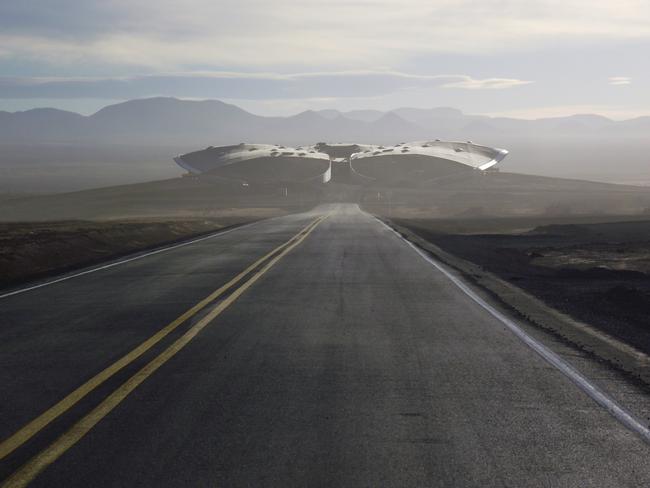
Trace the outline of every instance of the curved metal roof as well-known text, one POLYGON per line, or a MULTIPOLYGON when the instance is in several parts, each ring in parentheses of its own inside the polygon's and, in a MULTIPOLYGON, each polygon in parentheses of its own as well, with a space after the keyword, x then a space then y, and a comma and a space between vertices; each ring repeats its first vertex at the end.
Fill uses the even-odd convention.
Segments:
POLYGON ((258 144, 242 144, 237 145, 216 147, 209 147, 205 149, 177 156, 173 159, 179 166, 194 174, 202 174, 228 165, 247 160, 259 158, 270 158, 274 157, 316 159, 329 161, 329 155, 318 151, 314 146, 287 147, 280 145, 258 144))
POLYGON ((465 142, 436 140, 434 141, 422 141, 403 143, 392 146, 370 145, 359 146, 362 150, 351 155, 351 161, 357 159, 382 156, 417 155, 429 156, 453 161, 480 170, 485 170, 495 165, 508 155, 508 150, 475 144, 470 141, 465 142))

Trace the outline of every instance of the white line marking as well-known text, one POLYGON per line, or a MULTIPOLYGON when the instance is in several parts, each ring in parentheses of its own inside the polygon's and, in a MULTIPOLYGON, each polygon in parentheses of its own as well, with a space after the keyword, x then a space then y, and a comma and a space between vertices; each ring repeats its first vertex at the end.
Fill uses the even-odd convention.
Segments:
POLYGON ((74 278, 110 268, 147 257, 153 255, 169 251, 209 239, 225 235, 238 230, 246 228, 271 219, 266 219, 253 222, 229 229, 223 230, 198 238, 158 249, 100 266, 55 279, 2 294, 0 294, 0 299, 6 298, 12 296, 68 280, 74 278))
POLYGON ((502 323, 523 342, 537 353, 550 364, 560 371, 584 392, 626 427, 639 435, 646 443, 650 444, 650 429, 608 395, 591 382, 572 366, 555 353, 522 330, 515 322, 500 312, 479 296, 459 278, 451 273, 438 262, 424 251, 381 220, 373 217, 380 223, 405 242, 430 264, 440 271, 467 295, 502 323))

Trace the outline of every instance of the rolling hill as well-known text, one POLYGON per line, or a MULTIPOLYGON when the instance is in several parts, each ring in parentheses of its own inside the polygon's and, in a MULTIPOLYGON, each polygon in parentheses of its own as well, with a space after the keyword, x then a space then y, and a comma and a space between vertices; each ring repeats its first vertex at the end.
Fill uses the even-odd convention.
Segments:
POLYGON ((403 139, 415 140, 420 138, 467 139, 544 136, 549 137, 588 136, 599 137, 607 135, 645 136, 650 125, 650 117, 641 117, 624 121, 615 121, 601 116, 589 114, 531 120, 465 114, 457 109, 441 107, 429 109, 413 108, 401 108, 386 112, 371 110, 340 112, 335 110, 307 111, 288 117, 266 117, 255 115, 236 106, 215 100, 198 101, 159 97, 133 100, 108 106, 89 116, 55 109, 37 109, 16 113, 0 112, 0 142, 42 143, 47 142, 67 143, 80 142, 136 144, 160 143, 171 144, 229 144, 244 141, 253 141, 265 143, 312 143, 319 140, 331 141, 352 140, 373 143, 385 143, 403 139))

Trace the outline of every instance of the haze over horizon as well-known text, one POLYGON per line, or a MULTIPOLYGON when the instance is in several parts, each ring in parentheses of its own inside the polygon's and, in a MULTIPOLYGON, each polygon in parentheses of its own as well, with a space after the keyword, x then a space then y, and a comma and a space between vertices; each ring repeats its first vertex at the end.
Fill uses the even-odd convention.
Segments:
POLYGON ((397 113, 407 110, 430 111, 447 110, 461 113, 467 116, 476 116, 484 118, 507 118, 525 121, 534 121, 557 118, 559 119, 575 117, 592 116, 600 117, 614 121, 623 121, 650 117, 650 113, 622 117, 618 116, 605 115, 597 112, 589 112, 590 107, 584 107, 585 111, 580 111, 580 107, 575 107, 576 112, 566 112, 550 107, 536 114, 528 113, 524 111, 515 111, 499 113, 485 113, 466 111, 453 106, 438 105, 434 106, 397 106, 380 109, 370 106, 351 109, 345 107, 337 108, 325 105, 321 108, 297 107, 296 111, 286 110, 279 110, 274 112, 272 107, 267 110, 259 110, 258 105, 248 109, 249 104, 244 101, 223 100, 216 98, 200 98, 169 96, 153 96, 147 97, 119 100, 97 99, 97 107, 89 105, 77 105, 74 101, 70 101, 70 106, 62 107, 57 103, 47 104, 50 100, 44 100, 44 104, 22 108, 18 106, 0 110, 12 114, 27 112, 33 110, 51 109, 67 111, 85 116, 91 116, 106 108, 128 102, 136 102, 141 100, 164 99, 172 99, 190 102, 221 102, 233 105, 253 115, 264 117, 292 117, 308 112, 316 112, 328 119, 339 115, 361 120, 374 120, 382 114, 397 113))
POLYGON ((335 1, 310 0, 306 1, 278 0, 270 10, 268 3, 255 0, 213 3, 206 0, 141 2, 136 5, 122 0, 95 2, 29 0, 0 6, 0 110, 14 111, 47 106, 89 114, 106 105, 128 99, 161 96, 195 99, 217 98, 261 115, 291 115, 305 110, 337 109, 342 110, 453 106, 467 113, 528 118, 594 113, 618 120, 650 114, 650 94, 645 88, 650 73, 644 60, 650 44, 650 5, 639 0, 558 2, 554 0, 464 2, 411 0, 397 3, 384 0, 335 1))

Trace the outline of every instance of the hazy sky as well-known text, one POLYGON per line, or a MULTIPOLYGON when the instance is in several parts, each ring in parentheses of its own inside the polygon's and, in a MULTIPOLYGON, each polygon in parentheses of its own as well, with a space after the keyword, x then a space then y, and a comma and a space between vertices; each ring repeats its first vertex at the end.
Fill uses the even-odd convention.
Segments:
POLYGON ((131 98, 164 95, 186 98, 214 98, 235 103, 254 112, 264 114, 286 114, 308 109, 335 108, 341 109, 452 106, 474 113, 504 114, 527 117, 593 112, 621 119, 650 113, 650 1, 644 0, 186 0, 25 0, 0 2, 0 109, 12 111, 40 106, 53 106, 89 113, 108 103, 131 98))

